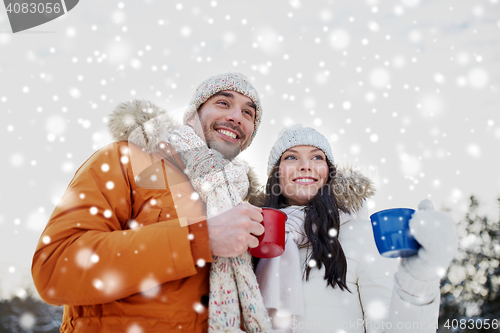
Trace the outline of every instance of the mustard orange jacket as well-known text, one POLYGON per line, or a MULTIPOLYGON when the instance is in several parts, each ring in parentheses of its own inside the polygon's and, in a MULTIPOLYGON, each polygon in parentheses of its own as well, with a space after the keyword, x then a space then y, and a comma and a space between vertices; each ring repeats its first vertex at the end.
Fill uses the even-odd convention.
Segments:
POLYGON ((207 332, 207 304, 209 290, 208 275, 211 256, 203 202, 196 196, 187 176, 183 173, 184 165, 165 143, 152 154, 131 143, 122 141, 110 144, 96 152, 80 167, 53 213, 40 239, 33 259, 32 272, 36 288, 43 300, 50 304, 65 305, 61 332, 207 332))

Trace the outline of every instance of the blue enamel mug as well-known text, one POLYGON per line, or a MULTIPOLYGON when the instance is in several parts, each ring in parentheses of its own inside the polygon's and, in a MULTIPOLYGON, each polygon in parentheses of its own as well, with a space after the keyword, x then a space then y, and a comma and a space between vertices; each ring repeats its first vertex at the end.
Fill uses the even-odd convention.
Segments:
POLYGON ((420 246, 420 245, 411 234, 409 226, 409 221, 416 210, 405 208, 394 208, 380 211, 375 213, 370 216, 372 226, 375 240, 379 253, 383 256, 388 258, 405 257, 416 255, 420 246))

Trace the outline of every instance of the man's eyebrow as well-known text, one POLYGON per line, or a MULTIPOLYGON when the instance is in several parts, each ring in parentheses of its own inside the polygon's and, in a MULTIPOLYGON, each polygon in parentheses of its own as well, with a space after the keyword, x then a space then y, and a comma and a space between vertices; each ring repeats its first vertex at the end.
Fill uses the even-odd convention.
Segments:
POLYGON ((222 91, 218 92, 212 96, 212 97, 221 95, 226 97, 231 98, 232 98, 233 100, 234 96, 232 93, 225 91, 222 91))
POLYGON ((256 104, 252 102, 247 102, 247 105, 252 108, 256 111, 256 104))
MULTIPOLYGON (((233 93, 226 91, 220 91, 213 95, 212 97, 217 96, 224 96, 228 98, 234 99, 234 97, 233 93)), ((248 102, 245 104, 252 108, 256 111, 257 108, 255 103, 253 102, 248 102)))

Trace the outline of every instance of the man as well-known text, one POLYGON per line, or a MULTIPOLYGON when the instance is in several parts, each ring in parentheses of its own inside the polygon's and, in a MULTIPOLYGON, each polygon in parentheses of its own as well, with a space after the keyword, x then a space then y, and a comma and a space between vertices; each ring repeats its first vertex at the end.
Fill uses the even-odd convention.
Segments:
MULTIPOLYGON (((237 256, 258 245, 257 236, 263 233, 261 209, 246 203, 207 219, 204 204, 196 194, 186 173, 187 168, 171 144, 165 140, 175 127, 164 111, 144 100, 121 104, 110 118, 109 126, 113 136, 119 140, 94 153, 78 170, 52 215, 40 239, 33 260, 32 272, 38 292, 47 303, 65 306, 61 332, 207 332, 208 275, 212 256, 231 257, 237 256)), ((245 77, 235 72, 210 77, 197 88, 184 119, 199 137, 205 138, 206 144, 231 160, 250 145, 260 124, 262 112, 257 92, 245 77)))

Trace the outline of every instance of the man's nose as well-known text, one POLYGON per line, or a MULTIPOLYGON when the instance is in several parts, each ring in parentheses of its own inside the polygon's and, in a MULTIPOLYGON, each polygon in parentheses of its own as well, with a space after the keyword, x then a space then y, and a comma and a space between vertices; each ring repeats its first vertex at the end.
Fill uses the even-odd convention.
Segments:
POLYGON ((226 117, 226 121, 231 122, 236 124, 241 125, 242 117, 241 109, 238 107, 233 107, 229 112, 226 117))

